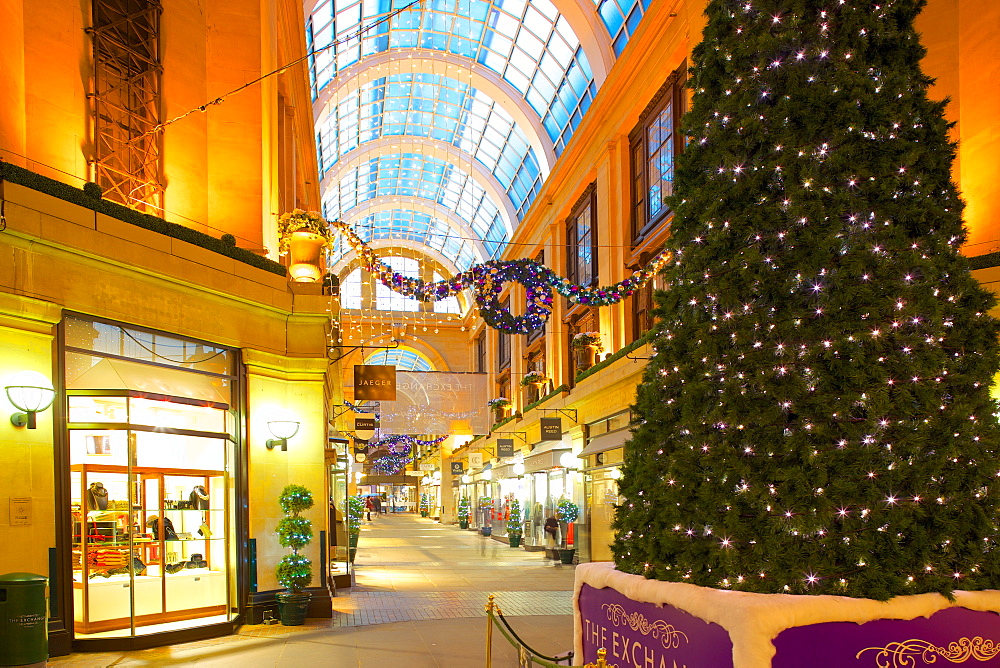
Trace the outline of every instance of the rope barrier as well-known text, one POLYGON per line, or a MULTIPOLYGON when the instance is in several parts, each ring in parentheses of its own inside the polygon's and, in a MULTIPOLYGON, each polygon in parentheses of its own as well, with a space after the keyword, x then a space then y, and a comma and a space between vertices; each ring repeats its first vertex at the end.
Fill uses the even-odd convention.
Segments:
POLYGON ((485 609, 487 613, 486 654, 486 668, 492 668, 492 633, 494 624, 506 640, 518 650, 518 668, 529 668, 536 666, 543 668, 616 668, 618 666, 606 663, 606 651, 603 647, 597 650, 597 663, 587 663, 583 665, 570 665, 557 663, 562 660, 572 660, 574 654, 570 653, 563 659, 556 657, 549 657, 541 654, 524 643, 505 619, 500 608, 494 601, 494 595, 490 593, 485 609))

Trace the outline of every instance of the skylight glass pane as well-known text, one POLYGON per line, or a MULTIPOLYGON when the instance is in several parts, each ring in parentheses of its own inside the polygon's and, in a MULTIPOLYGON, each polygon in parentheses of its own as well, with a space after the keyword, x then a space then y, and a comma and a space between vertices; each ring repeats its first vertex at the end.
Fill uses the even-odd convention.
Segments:
POLYGON ((649 0, 593 0, 599 15, 612 39, 615 55, 619 56, 624 49, 630 36, 635 32, 649 4, 649 0), (627 22, 625 16, 629 17, 627 22))
POLYGON ((365 358, 364 364, 379 365, 395 365, 398 370, 409 371, 434 371, 434 367, 427 358, 409 349, 388 348, 379 350, 365 358))

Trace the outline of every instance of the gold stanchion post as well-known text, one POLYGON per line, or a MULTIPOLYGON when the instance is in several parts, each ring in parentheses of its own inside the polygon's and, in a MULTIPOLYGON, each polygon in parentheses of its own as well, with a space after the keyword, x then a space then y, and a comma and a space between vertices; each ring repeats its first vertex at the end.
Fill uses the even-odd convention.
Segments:
POLYGON ((494 600, 494 595, 490 594, 488 597, 488 602, 485 607, 487 613, 486 648, 486 668, 492 668, 491 652, 492 646, 492 618, 495 607, 494 600))

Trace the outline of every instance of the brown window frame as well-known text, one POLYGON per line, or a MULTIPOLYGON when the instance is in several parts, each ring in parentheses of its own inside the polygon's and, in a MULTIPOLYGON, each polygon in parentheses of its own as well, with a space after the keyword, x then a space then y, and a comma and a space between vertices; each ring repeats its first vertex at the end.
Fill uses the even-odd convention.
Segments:
POLYGON ((649 136, 654 124, 668 108, 671 125, 670 138, 664 143, 671 149, 671 180, 672 185, 676 159, 683 149, 684 141, 679 125, 684 112, 686 99, 684 93, 684 75, 687 66, 683 65, 673 72, 640 115, 639 120, 629 135, 630 189, 631 208, 630 213, 631 232, 633 244, 637 245, 669 217, 671 210, 666 204, 651 216, 648 207, 648 199, 650 188, 648 168, 651 159, 649 136))
POLYGON ((569 280, 577 285, 590 286, 596 285, 598 280, 597 241, 596 182, 590 184, 574 205, 566 221, 566 275, 569 280), (587 232, 590 242, 590 250, 589 277, 582 272, 586 264, 581 255, 581 246, 579 238, 579 223, 582 217, 589 212, 589 228, 587 232))
POLYGON ((565 383, 570 387, 574 387, 577 373, 576 366, 576 352, 573 347, 572 343, 574 335, 579 332, 590 331, 598 332, 600 321, 598 307, 575 305, 567 314, 564 319, 566 335, 565 342, 566 358, 568 362, 567 369, 568 373, 565 374, 565 383))
MULTIPOLYGON (((630 341, 635 341, 652 328, 656 322, 652 312, 656 306, 652 295, 657 291, 665 288, 662 275, 657 274, 641 287, 636 290, 630 298, 631 321, 630 326, 630 341)), ((640 255, 637 262, 629 267, 633 271, 643 269, 652 259, 655 254, 651 252, 646 252, 640 255)))
MULTIPOLYGON (((511 365, 512 347, 512 335, 501 330, 496 330, 498 338, 497 341, 497 371, 502 372, 509 369, 511 365)), ((510 299, 508 296, 501 304, 501 309, 509 311, 510 303, 510 299)))
MULTIPOLYGON (((530 346, 536 341, 544 337, 546 330, 545 324, 529 332, 525 336, 525 342, 526 346, 530 346)), ((538 264, 544 266, 545 255, 544 250, 540 250, 533 258, 538 264)))
POLYGON ((487 344, 486 340, 487 334, 486 327, 477 336, 474 341, 475 368, 477 373, 486 373, 488 363, 487 344))

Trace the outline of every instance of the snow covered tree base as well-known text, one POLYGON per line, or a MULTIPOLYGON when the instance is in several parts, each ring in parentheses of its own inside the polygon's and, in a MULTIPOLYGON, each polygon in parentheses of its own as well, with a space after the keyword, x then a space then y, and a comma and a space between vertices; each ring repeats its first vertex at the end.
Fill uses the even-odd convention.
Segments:
POLYGON ((693 668, 697 666, 744 668, 896 668, 935 665, 1000 666, 1000 591, 955 591, 953 602, 936 593, 897 597, 885 602, 847 597, 747 593, 653 580, 617 571, 612 563, 590 563, 577 566, 575 602, 575 654, 578 663, 597 661, 597 648, 606 648, 608 664, 657 668, 693 668))

